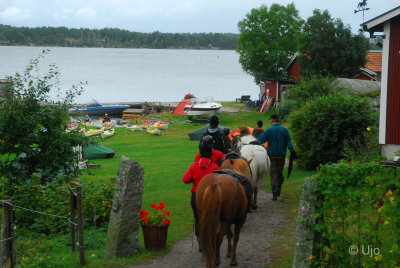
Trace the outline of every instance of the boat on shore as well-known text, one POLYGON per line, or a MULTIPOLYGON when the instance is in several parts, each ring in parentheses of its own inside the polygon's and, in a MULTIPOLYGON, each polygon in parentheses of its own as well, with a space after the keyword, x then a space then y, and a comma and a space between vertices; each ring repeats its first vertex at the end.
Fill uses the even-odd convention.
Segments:
POLYGON ((197 116, 203 118, 209 118, 216 114, 221 108, 223 106, 219 103, 215 102, 213 98, 211 97, 207 97, 205 102, 201 101, 200 101, 196 98, 194 98, 190 99, 190 103, 184 106, 184 112, 188 117, 197 116))
POLYGON ((115 132, 114 128, 110 128, 112 129, 105 129, 102 133, 101 131, 101 136, 103 140, 104 140, 109 137, 113 136, 115 133, 115 132))
POLYGON ((83 106, 70 109, 68 114, 75 115, 79 114, 98 115, 102 115, 106 114, 106 113, 110 115, 115 114, 122 114, 123 111, 131 107, 129 106, 131 105, 103 105, 96 101, 97 100, 92 100, 92 102, 83 106))

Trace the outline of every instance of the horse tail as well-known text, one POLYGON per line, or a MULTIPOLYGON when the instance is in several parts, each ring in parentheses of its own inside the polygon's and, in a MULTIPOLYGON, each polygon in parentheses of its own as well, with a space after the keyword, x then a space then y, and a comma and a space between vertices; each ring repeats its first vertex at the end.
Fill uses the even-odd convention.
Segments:
POLYGON ((208 186, 205 190, 202 200, 202 206, 201 213, 199 221, 199 233, 201 246, 203 255, 207 263, 207 267, 212 267, 214 262, 216 247, 216 233, 220 223, 220 215, 222 204, 222 194, 220 186, 214 182, 208 186))

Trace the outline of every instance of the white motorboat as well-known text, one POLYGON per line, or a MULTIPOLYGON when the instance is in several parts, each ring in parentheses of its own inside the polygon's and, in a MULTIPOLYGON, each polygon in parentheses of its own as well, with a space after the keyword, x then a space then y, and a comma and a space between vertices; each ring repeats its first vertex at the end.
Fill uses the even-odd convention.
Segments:
POLYGON ((220 109, 223 106, 219 103, 215 102, 213 98, 212 97, 208 97, 207 96, 206 101, 200 101, 196 98, 194 98, 190 99, 190 103, 188 104, 184 107, 184 111, 187 116, 196 116, 205 118, 209 118, 216 114, 220 109))

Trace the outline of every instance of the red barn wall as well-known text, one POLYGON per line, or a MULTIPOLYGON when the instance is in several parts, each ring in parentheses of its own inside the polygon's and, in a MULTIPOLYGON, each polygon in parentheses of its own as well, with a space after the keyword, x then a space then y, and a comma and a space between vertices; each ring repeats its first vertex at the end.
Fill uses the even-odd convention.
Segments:
POLYGON ((294 60, 294 61, 288 69, 287 71, 288 75, 289 78, 294 80, 298 82, 302 81, 301 80, 300 71, 300 66, 297 59, 294 60))
POLYGON ((386 137, 386 143, 400 145, 400 74, 400 17, 392 19, 390 29, 390 45, 389 56, 388 79, 388 93, 387 98, 386 137))

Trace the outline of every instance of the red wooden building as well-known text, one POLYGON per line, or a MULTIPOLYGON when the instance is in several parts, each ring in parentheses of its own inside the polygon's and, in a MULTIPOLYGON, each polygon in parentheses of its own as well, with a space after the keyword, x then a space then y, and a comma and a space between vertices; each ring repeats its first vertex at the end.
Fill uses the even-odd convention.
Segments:
POLYGON ((383 32, 383 43, 382 64, 381 85, 380 115, 379 130, 379 143, 382 144, 382 154, 389 158, 393 157, 394 152, 400 149, 400 6, 399 6, 381 15, 362 24, 364 31, 368 31, 372 37, 383 32))

